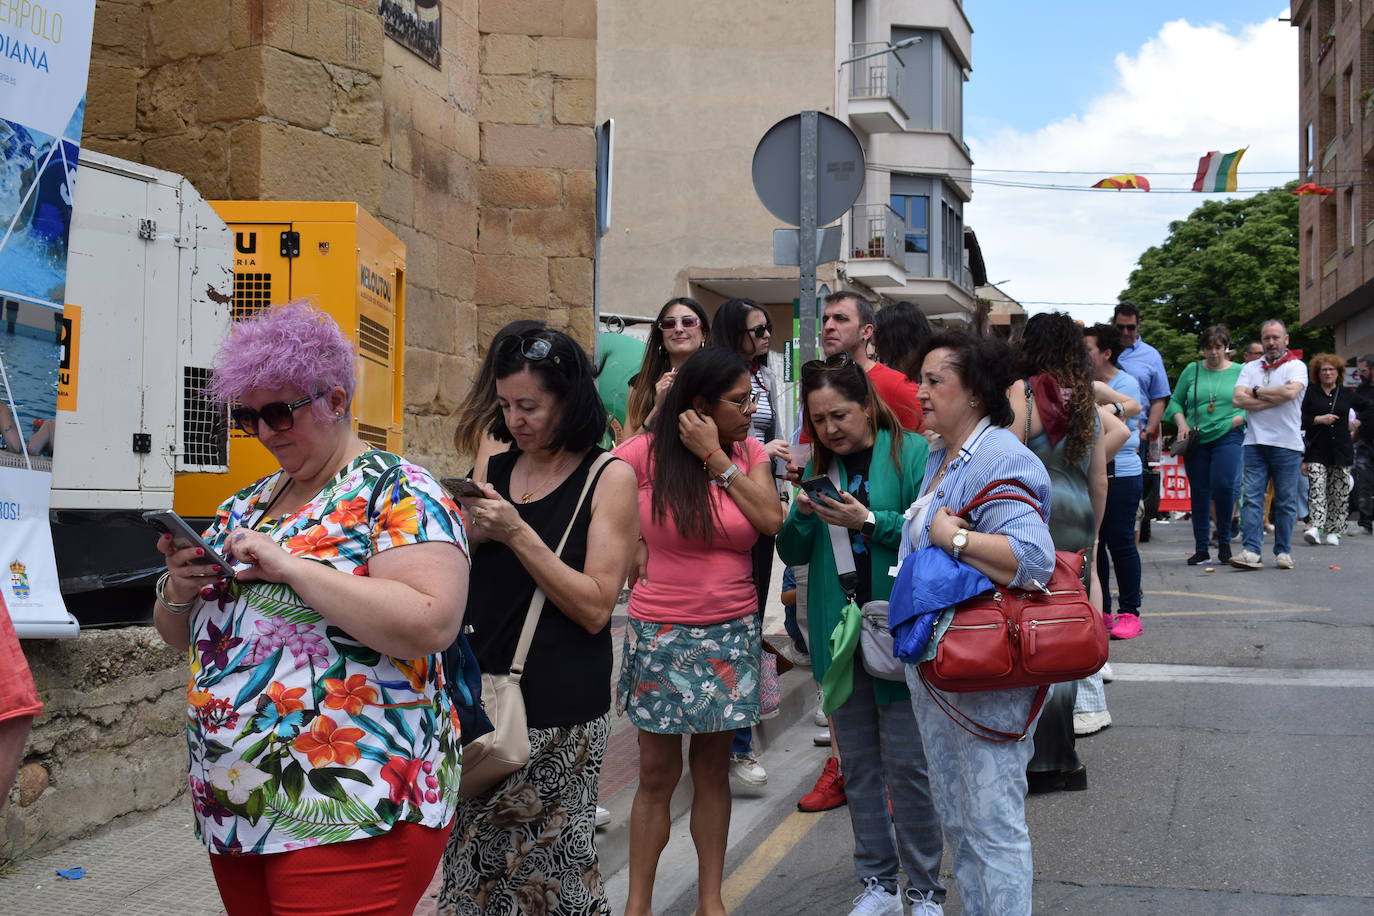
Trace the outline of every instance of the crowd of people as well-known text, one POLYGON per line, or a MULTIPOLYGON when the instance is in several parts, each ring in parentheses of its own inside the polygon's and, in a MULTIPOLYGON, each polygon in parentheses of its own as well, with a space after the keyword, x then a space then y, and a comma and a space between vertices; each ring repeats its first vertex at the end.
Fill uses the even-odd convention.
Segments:
POLYGON ((778 642, 815 677, 828 757, 802 811, 848 806, 854 846, 854 916, 942 913, 945 844, 965 914, 1030 913, 1033 868, 1024 796, 1088 787, 1075 739, 1109 726, 1103 672, 1038 693, 1035 688, 946 693, 919 679, 915 665, 876 669, 844 638, 851 603, 867 612, 892 598, 896 573, 929 547, 1002 588, 1048 583, 1057 550, 1082 553, 1084 584, 1113 639, 1143 636, 1140 551, 1157 511, 1160 426, 1171 421, 1192 489, 1193 566, 1217 557, 1240 569, 1258 569, 1267 532, 1278 569, 1291 569, 1294 531, 1311 544, 1338 546, 1350 514, 1366 534, 1374 521, 1374 379, 1363 356, 1358 387, 1345 386, 1341 359, 1292 352, 1283 322, 1269 320, 1237 364, 1225 325, 1204 330, 1197 359, 1170 385, 1160 354, 1141 338, 1139 309, 1123 302, 1110 322, 1085 328, 1060 312, 1034 315, 1011 341, 931 327, 917 307, 901 302, 880 310, 851 291, 825 299, 820 358, 801 365, 795 438, 768 362, 773 328, 767 308, 741 298, 708 312, 692 298, 670 299, 655 318, 640 371, 629 383, 625 423, 610 425, 594 367, 576 340, 538 321, 511 322, 490 341, 455 430, 455 453, 473 457, 468 479, 446 487, 424 468, 359 440, 350 423, 357 356, 338 324, 306 303, 281 306, 235 324, 217 358, 208 392, 281 468, 225 499, 205 537, 210 551, 160 538, 167 569, 157 584, 152 620, 165 641, 188 654, 189 794, 227 913, 410 913, 438 869, 440 914, 610 913, 596 853, 598 783, 616 713, 636 729, 639 774, 630 815, 628 915, 649 914, 687 744, 699 914, 720 914, 733 781, 754 788, 767 782, 750 736, 777 690, 778 642), (463 792, 463 706, 451 682, 459 653, 487 676, 520 671, 529 759, 486 790, 463 792), (790 639, 762 632, 775 557, 783 563, 790 639), (957 514, 992 483, 1012 479, 1033 495, 1029 502, 996 499, 957 514), (613 672, 612 613, 629 585, 620 672, 613 672), (989 741, 959 720, 1011 735, 1034 729, 1034 741, 989 741), (1231 550, 1236 512, 1242 544, 1231 550))

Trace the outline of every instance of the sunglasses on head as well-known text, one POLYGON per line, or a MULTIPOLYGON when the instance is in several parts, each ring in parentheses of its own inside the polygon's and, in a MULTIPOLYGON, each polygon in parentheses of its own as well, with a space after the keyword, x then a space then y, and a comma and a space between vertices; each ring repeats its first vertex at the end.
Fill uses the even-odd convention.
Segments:
POLYGON ((859 367, 850 354, 846 353, 839 353, 824 359, 810 360, 802 365, 801 370, 803 376, 809 376, 820 372, 842 370, 859 367))
POLYGON ((536 362, 549 358, 555 364, 559 364, 562 360, 556 355, 550 355, 553 347, 552 341, 541 335, 540 331, 517 337, 508 337, 497 343, 497 353, 507 354, 517 350, 523 358, 532 362, 536 362))
POLYGON ((676 329, 680 323, 682 328, 687 329, 695 328, 701 326, 701 319, 694 315, 688 315, 680 317, 669 317, 661 318, 656 322, 659 329, 665 331, 670 331, 676 329))
POLYGON ((765 322, 745 329, 746 333, 752 334, 756 338, 760 339, 772 333, 771 324, 765 322))
POLYGON ((305 397, 293 402, 273 402, 256 409, 244 406, 235 407, 231 411, 231 418, 241 431, 255 438, 258 434, 260 422, 265 422, 272 431, 284 432, 294 428, 294 410, 309 404, 313 400, 323 396, 323 391, 314 395, 305 397))

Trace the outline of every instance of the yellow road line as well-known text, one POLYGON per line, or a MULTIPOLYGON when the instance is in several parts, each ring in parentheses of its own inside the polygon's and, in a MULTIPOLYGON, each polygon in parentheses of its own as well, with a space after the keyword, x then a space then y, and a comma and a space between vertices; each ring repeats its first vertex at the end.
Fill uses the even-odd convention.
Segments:
POLYGON ((1325 607, 1301 606, 1291 606, 1280 608, 1256 608, 1250 607, 1192 611, 1168 611, 1162 612, 1148 611, 1145 618, 1188 616, 1223 615, 1230 614, 1277 614, 1300 613, 1318 613, 1331 612, 1333 608, 1325 607))
POLYGON ((771 833, 727 879, 722 886, 722 896, 726 910, 731 912, 738 908, 746 898, 789 852, 803 838, 818 824, 824 815, 794 811, 771 833))

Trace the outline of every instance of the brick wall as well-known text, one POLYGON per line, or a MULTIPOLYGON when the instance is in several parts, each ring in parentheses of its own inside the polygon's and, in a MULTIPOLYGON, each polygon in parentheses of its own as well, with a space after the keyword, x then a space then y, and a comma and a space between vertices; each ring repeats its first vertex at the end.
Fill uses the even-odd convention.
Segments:
POLYGON ((452 454, 450 419, 495 328, 518 317, 535 317, 569 330, 587 347, 592 341, 592 233, 594 219, 596 0, 446 0, 443 5, 442 69, 435 69, 383 34, 375 0, 98 0, 84 142, 93 149, 185 174, 207 198, 357 200, 408 245, 406 453, 440 473, 462 471, 468 459, 452 454))

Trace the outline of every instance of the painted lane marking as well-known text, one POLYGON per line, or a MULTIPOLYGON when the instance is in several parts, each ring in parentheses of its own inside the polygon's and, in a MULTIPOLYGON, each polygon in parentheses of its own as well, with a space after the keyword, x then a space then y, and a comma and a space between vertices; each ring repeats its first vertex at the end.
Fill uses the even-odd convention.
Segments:
POLYGON ((722 886, 722 898, 727 911, 734 912, 741 906, 746 898, 776 866, 822 819, 823 815, 794 811, 775 828, 770 834, 729 877, 722 886))
POLYGON ((1114 680, 1118 681, 1188 683, 1334 688, 1374 688, 1374 670, 1354 669, 1303 669, 1113 663, 1114 680))
POLYGON ((1333 608, 1299 605, 1278 608, 1260 608, 1248 607, 1193 611, 1149 611, 1145 613, 1145 618, 1166 617, 1222 615, 1233 614, 1263 614, 1320 613, 1331 612, 1333 608))

